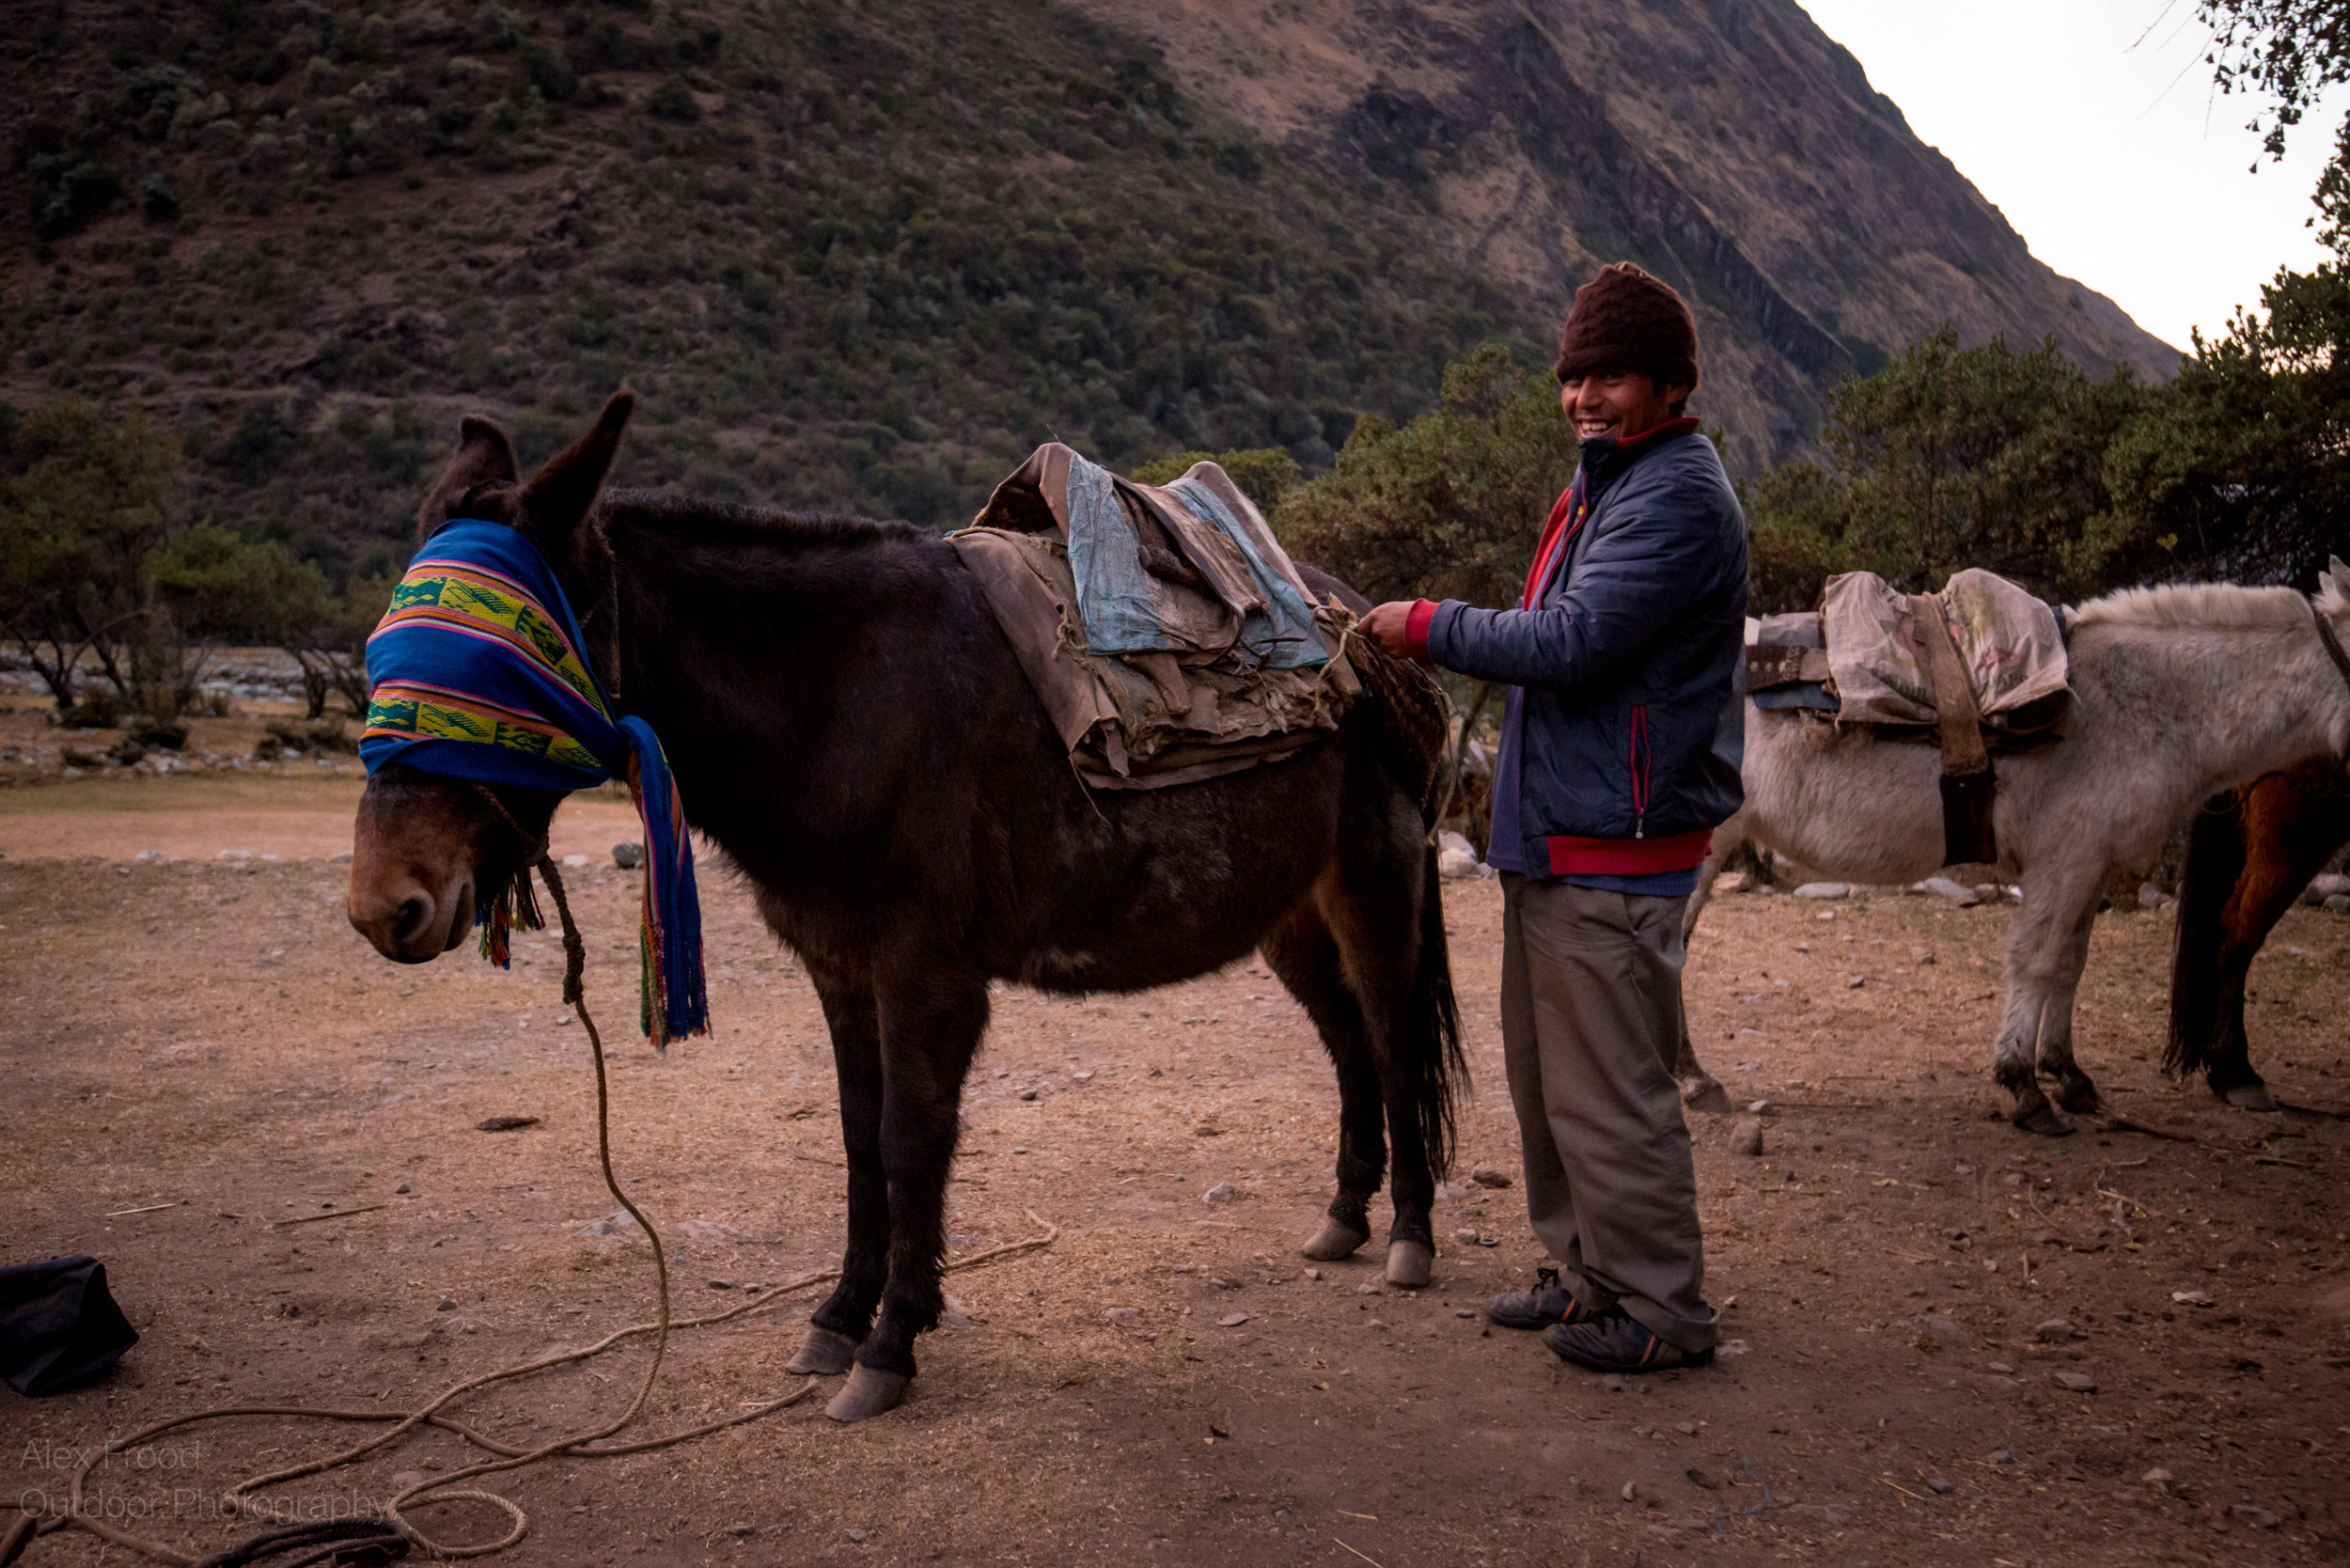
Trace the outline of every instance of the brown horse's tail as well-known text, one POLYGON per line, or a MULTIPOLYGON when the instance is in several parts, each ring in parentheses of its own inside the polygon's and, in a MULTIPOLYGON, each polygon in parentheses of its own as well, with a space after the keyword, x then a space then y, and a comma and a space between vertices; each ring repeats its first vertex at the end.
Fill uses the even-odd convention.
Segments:
POLYGON ((2224 912, 2248 860, 2242 792, 2232 792, 2210 801, 2194 821, 2178 896, 2173 946, 2169 1037, 2163 1069, 2173 1076, 2209 1068, 2219 1030, 2219 951, 2226 933, 2224 912))
POLYGON ((1418 1131, 1434 1178, 1442 1181, 1449 1170, 1456 1132, 1455 1093, 1468 1087, 1468 1069, 1462 1047, 1457 1009, 1451 980, 1436 849, 1432 841, 1425 849, 1418 965, 1402 1030, 1406 1047, 1396 1055, 1408 1073, 1418 1131))

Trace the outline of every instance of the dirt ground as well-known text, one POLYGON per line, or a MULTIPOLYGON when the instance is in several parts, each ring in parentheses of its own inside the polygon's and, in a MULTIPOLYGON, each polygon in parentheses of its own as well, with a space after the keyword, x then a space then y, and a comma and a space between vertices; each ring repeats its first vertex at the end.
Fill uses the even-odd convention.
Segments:
MULTIPOLYGON (((563 1460, 490 1480, 531 1515, 512 1562, 1517 1563, 2326 1563, 2350 1558, 2349 1122, 2326 1114, 2244 1115, 2158 1075, 2168 923, 2159 914, 2101 916, 2080 1008, 2080 1056, 2124 1114, 2180 1137, 2094 1130, 2047 1142, 2011 1130, 1986 1074, 2007 912, 1888 895, 1829 905, 1746 892, 1717 901, 1696 939, 1687 984, 1699 1049, 1740 1101, 1768 1100, 1762 1156, 1732 1154, 1729 1119, 1693 1119, 1713 1296, 1726 1310, 1726 1353, 1713 1368, 1608 1385, 1474 1314, 1538 1262, 1517 1189, 1448 1188, 1432 1288, 1384 1291, 1374 1256, 1311 1271, 1296 1252, 1331 1189, 1336 1090, 1302 1012, 1253 964, 1140 996, 1058 999, 1005 989, 973 1084, 950 1215, 958 1257, 1059 1226, 1052 1247, 949 1277, 956 1320, 921 1344, 921 1373, 901 1412, 842 1430, 810 1400, 691 1445, 619 1460, 563 1460)), ((341 917, 351 780, 93 779, 0 793, 0 1162, 8 1204, 2 1262, 96 1253, 144 1339, 101 1384, 37 1403, 0 1390, 0 1430, 24 1499, 59 1492, 76 1449, 178 1411, 226 1402, 408 1406, 452 1381, 651 1316, 651 1260, 594 1177, 593 1096, 582 1029, 560 1014, 553 934, 521 937, 510 975, 461 952, 416 969, 380 961, 341 917), (505 1114, 541 1119, 519 1132, 476 1130, 505 1114)), ((611 1027, 617 1163, 672 1245, 681 1313, 743 1301, 833 1262, 842 1234, 842 1173, 826 1036, 805 979, 724 874, 704 876, 715 1035, 655 1055, 633 1031, 635 883, 603 855, 626 808, 591 801, 558 818, 559 847, 597 855, 578 885, 592 1003, 611 1027)), ((176 1433, 99 1472, 116 1517, 196 1552, 231 1537, 205 1499, 230 1481, 340 1446, 357 1429, 250 1417, 176 1433)), ((2350 1110, 2342 1011, 2350 921, 2296 909, 2255 968, 2255 1060, 2287 1102, 2350 1110)), ((816 1292, 673 1342, 646 1431, 695 1425, 799 1387, 783 1370, 816 1292)), ((1498 890, 1475 881, 1446 888, 1475 1089, 1463 1112, 1461 1168, 1517 1168, 1496 1020, 1498 890)), ((464 1419, 517 1441, 540 1441, 621 1409, 645 1364, 634 1347, 466 1401, 464 1419)), ((462 1438, 432 1431, 357 1467, 265 1493, 287 1510, 346 1509, 468 1458, 462 1438)), ((478 1504, 421 1514, 445 1538, 487 1539, 502 1526, 478 1504)), ((32 1545, 34 1565, 97 1563, 97 1540, 65 1531, 32 1545)))

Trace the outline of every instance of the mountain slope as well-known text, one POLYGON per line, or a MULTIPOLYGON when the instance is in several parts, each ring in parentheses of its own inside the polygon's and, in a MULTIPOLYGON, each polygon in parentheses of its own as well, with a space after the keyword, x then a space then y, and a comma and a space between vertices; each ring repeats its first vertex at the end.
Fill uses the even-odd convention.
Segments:
POLYGON ((1859 64, 1791 0, 1679 0, 1637 6, 1612 0, 1442 0, 1406 6, 1290 0, 1260 9, 1200 0, 1072 0, 1078 9, 1157 42, 1183 86, 1296 155, 1372 175, 1441 216, 1451 259, 1511 289, 1528 331, 1559 321, 1574 287, 1604 260, 1634 258, 1683 288, 1698 307, 1710 360, 1703 413, 1725 426, 1735 468, 1778 460, 1816 430, 1822 394, 1843 373, 1866 372, 1947 319, 1971 342, 2003 332, 2018 347, 2050 335, 2081 363, 2167 376, 2180 357, 2106 298, 2035 261, 2022 239, 1944 156, 1917 139, 1896 105, 1869 86, 1859 64))
POLYGON ((1709 382, 1699 405, 1747 472, 1801 447, 1833 382, 1950 317, 1967 336, 2057 337, 2078 358, 2163 371, 2172 357, 2106 301, 2058 279, 1788 0, 1378 6, 1292 0, 1255 10, 1176 0, 785 0, 772 4, 326 0, 6 0, 0 7, 0 400, 21 406, 58 389, 142 403, 187 447, 198 505, 340 565, 382 565, 400 556, 409 508, 462 408, 488 410, 541 454, 621 382, 645 393, 626 478, 769 501, 957 520, 1036 442, 1058 435, 1118 465, 1184 447, 1279 445, 1318 467, 1365 411, 1402 416, 1432 401, 1444 360, 1492 336, 1543 365, 1570 289, 1602 259, 1637 258, 1686 288, 1706 333, 1709 382))

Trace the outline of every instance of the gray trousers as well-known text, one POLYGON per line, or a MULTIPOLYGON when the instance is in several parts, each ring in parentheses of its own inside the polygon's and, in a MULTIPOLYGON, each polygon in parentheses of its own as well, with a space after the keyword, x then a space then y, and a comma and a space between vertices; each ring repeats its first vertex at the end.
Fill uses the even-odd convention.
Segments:
POLYGON ((1716 1342, 1719 1314, 1703 1300, 1703 1258, 1690 1141, 1671 1065, 1683 1022, 1684 899, 1628 895, 1504 873, 1504 939, 1501 1011, 1507 1074, 1520 1132, 1530 1225, 1582 1301, 1603 1309, 1614 1303, 1661 1339, 1685 1351, 1702 1351, 1716 1342))

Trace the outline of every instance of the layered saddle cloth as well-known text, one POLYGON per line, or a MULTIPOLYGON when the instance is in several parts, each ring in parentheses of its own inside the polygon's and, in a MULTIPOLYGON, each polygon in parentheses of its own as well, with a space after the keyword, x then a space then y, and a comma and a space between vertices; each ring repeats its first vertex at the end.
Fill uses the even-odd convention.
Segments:
POLYGON ((948 537, 978 582, 1084 781, 1097 788, 1146 789, 1193 782, 1282 759, 1333 731, 1362 687, 1345 651, 1346 611, 1315 599, 1253 505, 1216 463, 1201 462, 1167 486, 1139 485, 1114 475, 1061 444, 1046 444, 999 484, 971 526, 948 537))
POLYGON ((1994 775, 1990 752, 2049 740, 2069 701, 2068 661, 2059 611, 1995 573, 1972 568, 1956 573, 1937 594, 1904 595, 1872 572, 1853 572, 1828 578, 1817 613, 1769 617, 1751 624, 1747 666, 1747 690, 1760 707, 1807 709, 1833 714, 1839 723, 1870 724, 1881 739, 1937 740, 1942 749, 1947 859, 1951 863, 1997 861, 1991 809, 1994 775))

